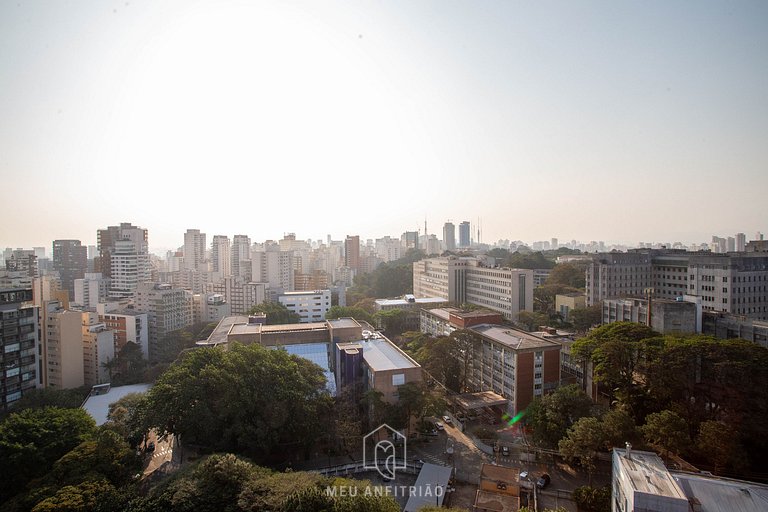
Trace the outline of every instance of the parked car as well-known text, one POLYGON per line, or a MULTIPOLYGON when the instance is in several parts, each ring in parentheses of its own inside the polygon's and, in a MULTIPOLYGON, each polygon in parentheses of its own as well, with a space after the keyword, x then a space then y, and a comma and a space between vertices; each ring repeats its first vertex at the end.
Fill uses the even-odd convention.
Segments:
POLYGON ((450 417, 448 415, 444 415, 442 418, 444 422, 448 425, 452 425, 452 421, 450 417))
POLYGON ((440 422, 436 422, 435 425, 436 429, 441 431, 444 430, 444 425, 440 422))
POLYGON ((525 471, 521 471, 519 475, 519 480, 522 480, 520 481, 527 479, 529 472, 524 470, 525 471))
POLYGON ((510 455, 510 450, 509 446, 505 446, 507 445, 503 446, 502 446, 501 450, 502 456, 507 457, 510 455))
POLYGON ((146 448, 146 451, 149 452, 153 452, 155 449, 155 443, 153 442, 149 442, 146 448))
POLYGON ((537 480, 536 484, 539 489, 543 489, 547 487, 550 483, 551 479, 549 475, 545 473, 537 480))

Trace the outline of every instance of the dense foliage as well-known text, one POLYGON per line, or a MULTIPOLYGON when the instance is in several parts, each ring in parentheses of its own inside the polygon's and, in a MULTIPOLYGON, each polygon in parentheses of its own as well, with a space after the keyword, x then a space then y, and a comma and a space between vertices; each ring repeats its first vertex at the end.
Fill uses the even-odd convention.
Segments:
POLYGON ((366 496, 364 489, 369 486, 369 482, 326 478, 316 473, 294 472, 277 473, 262 467, 255 466, 248 461, 230 454, 218 454, 208 457, 177 475, 157 488, 148 497, 135 501, 131 509, 139 512, 161 510, 172 512, 249 512, 253 511, 278 512, 350 511, 354 510, 373 512, 398 512, 399 507, 392 497, 366 496), (327 493, 325 488, 341 487, 358 489, 355 496, 327 493))
POLYGON ((259 460, 311 446, 319 434, 312 418, 321 417, 328 402, 325 387, 325 377, 321 368, 306 359, 290 355, 285 350, 271 350, 255 344, 245 346, 234 342, 227 350, 196 350, 185 354, 165 372, 147 394, 143 410, 146 426, 177 435, 186 443, 203 446, 211 449, 246 453, 259 460))
POLYGON ((573 353, 594 365, 594 375, 609 403, 616 403, 631 413, 647 441, 667 453, 679 453, 699 464, 706 464, 717 471, 765 468, 764 461, 768 453, 768 442, 764 435, 764 427, 768 420, 768 349, 754 343, 736 339, 719 339, 701 335, 661 336, 642 325, 624 322, 599 327, 573 345, 573 353))
POLYGON ((417 249, 409 249, 403 258, 379 265, 373 272, 356 276, 354 286, 347 290, 347 303, 355 304, 366 298, 377 298, 398 297, 406 294, 413 293, 413 263, 425 257, 424 251, 417 249))
POLYGON ((299 315, 289 310, 286 306, 279 302, 265 301, 253 307, 249 312, 249 314, 253 314, 262 313, 266 315, 266 321, 267 325, 289 324, 298 323, 300 319, 299 315))
POLYGON ((0 502, 14 495, 33 479, 45 475, 53 466, 55 462, 82 442, 92 438, 95 432, 95 422, 83 409, 68 409, 57 407, 47 407, 40 409, 27 409, 10 415, 0 423, 0 476, 0 502))

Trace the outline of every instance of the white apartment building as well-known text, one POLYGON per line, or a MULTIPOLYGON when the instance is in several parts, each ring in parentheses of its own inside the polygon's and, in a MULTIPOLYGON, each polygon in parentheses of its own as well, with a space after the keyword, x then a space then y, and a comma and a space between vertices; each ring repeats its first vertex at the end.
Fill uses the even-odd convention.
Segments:
POLYGON ((150 281, 151 273, 150 258, 146 242, 126 238, 114 242, 113 248, 110 254, 111 262, 111 283, 109 295, 116 298, 129 298, 134 296, 138 284, 150 281))
POLYGON ((247 281, 251 280, 252 271, 251 260, 251 242, 249 237, 245 235, 234 235, 231 251, 231 269, 232 275, 240 277, 247 281))
POLYGON ((193 318, 191 293, 183 289, 173 288, 168 284, 142 283, 137 290, 136 299, 136 310, 146 313, 149 326, 149 358, 152 362, 158 355, 158 346, 168 333, 191 325, 193 318))
POLYGON ((85 312, 81 313, 82 323, 83 367, 84 380, 87 387, 110 382, 110 372, 104 365, 116 357, 114 332, 107 328, 106 324, 99 321, 98 313, 85 312))
POLYGON ((214 235, 211 249, 212 271, 217 273, 219 277, 226 277, 232 275, 231 262, 231 247, 229 238, 224 235, 214 235))
POLYGON ((414 294, 416 298, 439 297, 458 304, 467 303, 483 306, 489 309, 502 313, 507 320, 515 321, 520 311, 533 311, 533 271, 526 269, 514 269, 499 267, 492 264, 493 259, 451 256, 425 259, 414 263, 414 294))
POLYGON ((206 234, 197 229, 189 229, 185 232, 184 239, 184 268, 188 270, 206 270, 205 260, 206 246, 206 234))
POLYGON ((263 303, 269 296, 269 286, 265 283, 247 282, 239 277, 231 276, 214 283, 209 283, 206 287, 206 293, 213 294, 218 294, 224 297, 230 308, 231 315, 243 315, 248 313, 254 306, 263 303))
POLYGON ((221 319, 232 315, 230 305, 223 294, 215 293, 206 293, 204 294, 196 294, 193 296, 194 310, 194 323, 218 323, 221 319))
POLYGON ((331 306, 331 294, 330 290, 315 290, 317 291, 295 292, 289 292, 281 294, 278 298, 278 301, 291 311, 299 315, 300 319, 300 323, 320 322, 325 320, 325 316, 331 306))
POLYGON ((402 243, 399 239, 395 239, 388 236, 375 240, 375 255, 384 262, 389 262, 401 258, 404 253, 402 243))
POLYGON ((111 283, 110 279, 103 277, 101 273, 86 273, 83 279, 76 279, 74 282, 74 303, 86 310, 92 310, 96 308, 99 303, 105 301, 108 296, 111 283))
POLYGON ((281 251, 277 246, 266 246, 264 251, 257 250, 252 253, 252 280, 255 282, 266 283, 272 291, 278 294, 295 290, 294 271, 294 253, 291 251, 281 251))

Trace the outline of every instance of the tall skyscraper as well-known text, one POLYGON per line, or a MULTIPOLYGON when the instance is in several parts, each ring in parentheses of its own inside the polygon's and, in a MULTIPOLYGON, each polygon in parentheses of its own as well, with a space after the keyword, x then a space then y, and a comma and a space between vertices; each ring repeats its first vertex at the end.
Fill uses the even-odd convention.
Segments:
POLYGON ((469 221, 462 221, 459 226, 459 246, 465 248, 470 247, 471 243, 471 229, 469 221))
POLYGON ((224 235, 214 235, 212 243, 212 270, 218 273, 220 277, 226 277, 232 275, 231 266, 231 250, 230 241, 228 237, 224 235))
POLYGON ((251 273, 251 239, 246 235, 234 235, 231 252, 231 269, 232 275, 250 279, 251 273))
POLYGON ((452 222, 445 222, 443 230, 443 239, 445 246, 446 250, 452 251, 456 249, 455 226, 452 222))
POLYGON ((128 223, 122 223, 118 226, 111 226, 105 229, 97 230, 97 246, 99 255, 95 264, 96 272, 111 280, 110 296, 118 298, 128 298, 133 296, 139 283, 149 281, 151 277, 151 271, 148 248, 148 230, 128 223))
POLYGON ((42 379, 39 373, 38 355, 39 351, 38 307, 29 305, 33 298, 32 289, 4 289, 0 291, 0 321, 2 325, 0 332, 0 351, 3 355, 4 366, 0 374, 0 409, 7 410, 8 406, 22 397, 23 393, 27 392, 35 388, 42 379))
POLYGON ((738 233, 735 235, 736 243, 736 251, 740 252, 744 252, 745 251, 746 243, 746 237, 744 233, 738 233))
POLYGON ((419 249, 419 235, 418 231, 407 231, 401 236, 401 240, 406 250, 411 249, 419 249))
POLYGON ((358 235, 352 236, 348 235, 345 240, 345 266, 353 269, 358 272, 360 268, 360 239, 358 235))
POLYGON ((206 247, 206 234, 197 229, 188 229, 184 236, 184 267, 189 270, 205 270, 204 266, 206 247))
POLYGON ((555 250, 557 250, 559 247, 559 240, 556 238, 551 238, 550 247, 550 249, 555 250))
POLYGON ((62 289, 66 290, 69 294, 70 299, 74 299, 74 281, 77 279, 82 279, 87 269, 87 247, 82 245, 80 240, 55 240, 53 243, 53 269, 59 273, 62 289))

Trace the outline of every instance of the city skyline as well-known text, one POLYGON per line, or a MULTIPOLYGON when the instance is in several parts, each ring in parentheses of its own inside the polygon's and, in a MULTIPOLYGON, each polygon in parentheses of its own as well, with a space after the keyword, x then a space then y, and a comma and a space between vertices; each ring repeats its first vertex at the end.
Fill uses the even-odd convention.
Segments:
POLYGON ((287 231, 311 239, 357 234, 373 238, 420 229, 426 215, 430 233, 440 236, 444 222, 482 219, 484 242, 560 238, 630 244, 643 240, 708 242, 712 235, 754 234, 768 215, 768 153, 763 142, 768 134, 768 31, 764 30, 768 6, 760 1, 735 4, 670 2, 653 6, 596 2, 538 4, 413 2, 363 3, 209 3, 180 1, 155 4, 108 2, 7 4, 0 6, 0 98, 0 173, 6 182, 0 212, 9 221, 0 226, 0 245, 17 247, 48 246, 54 239, 77 239, 93 245, 96 229, 126 221, 148 228, 152 248, 179 248, 186 228, 197 227, 210 235, 244 233, 256 240, 277 239, 287 231))

